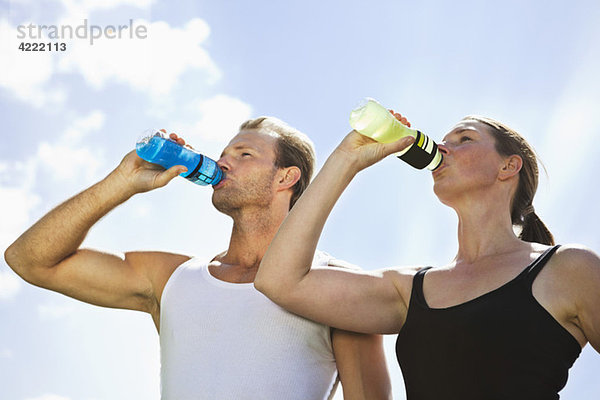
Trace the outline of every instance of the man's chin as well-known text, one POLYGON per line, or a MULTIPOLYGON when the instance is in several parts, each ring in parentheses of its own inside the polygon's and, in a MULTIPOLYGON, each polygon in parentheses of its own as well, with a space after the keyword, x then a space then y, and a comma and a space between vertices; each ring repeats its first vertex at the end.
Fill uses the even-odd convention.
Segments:
POLYGON ((213 192, 212 199, 212 204, 218 211, 227 215, 231 215, 232 211, 238 208, 234 206, 231 201, 231 197, 227 196, 220 192, 213 192))

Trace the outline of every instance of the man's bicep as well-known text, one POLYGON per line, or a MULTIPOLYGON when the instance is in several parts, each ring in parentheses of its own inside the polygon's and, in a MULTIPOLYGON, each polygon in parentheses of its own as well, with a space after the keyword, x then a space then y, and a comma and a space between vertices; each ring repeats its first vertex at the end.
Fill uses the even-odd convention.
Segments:
POLYGON ((160 256, 159 253, 111 253, 90 249, 81 249, 48 270, 47 275, 38 286, 62 293, 70 297, 89 303, 105 307, 129 309, 150 312, 154 301, 153 270, 166 263, 169 257, 160 256))

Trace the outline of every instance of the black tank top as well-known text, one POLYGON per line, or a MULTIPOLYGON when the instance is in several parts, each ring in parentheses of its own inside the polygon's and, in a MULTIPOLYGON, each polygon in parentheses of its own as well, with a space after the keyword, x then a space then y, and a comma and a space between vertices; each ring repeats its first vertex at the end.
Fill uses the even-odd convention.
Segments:
POLYGON ((465 303, 442 309, 429 308, 423 296, 423 279, 427 268, 420 270, 414 277, 407 318, 397 338, 396 353, 404 378, 408 400, 547 400, 560 398, 558 393, 566 383, 569 369, 581 352, 581 347, 574 337, 551 316, 532 295, 533 280, 559 246, 555 246, 546 251, 515 278, 501 287, 465 303))

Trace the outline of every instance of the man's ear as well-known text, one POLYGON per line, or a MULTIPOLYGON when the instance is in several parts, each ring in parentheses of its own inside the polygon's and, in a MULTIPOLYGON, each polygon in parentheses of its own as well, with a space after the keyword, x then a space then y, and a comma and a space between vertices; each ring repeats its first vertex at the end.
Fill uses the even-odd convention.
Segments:
POLYGON ((522 158, 518 155, 512 155, 505 158, 501 169, 499 175, 499 179, 502 181, 509 179, 519 173, 522 167, 523 163, 522 158))
POLYGON ((290 167, 282 168, 279 174, 278 187, 281 190, 286 190, 292 187, 297 183, 301 176, 301 172, 299 168, 295 166, 290 167))

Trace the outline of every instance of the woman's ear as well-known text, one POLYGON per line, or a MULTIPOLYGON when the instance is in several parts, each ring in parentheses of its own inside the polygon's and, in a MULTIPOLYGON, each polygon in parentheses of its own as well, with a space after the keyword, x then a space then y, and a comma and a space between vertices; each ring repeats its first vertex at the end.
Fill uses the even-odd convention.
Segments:
POLYGON ((297 183, 301 176, 301 172, 299 168, 295 166, 290 167, 282 168, 280 172, 279 177, 278 186, 280 190, 286 190, 292 187, 297 183))
POLYGON ((504 158, 504 163, 500 171, 499 175, 499 179, 503 181, 511 178, 519 173, 522 167, 523 163, 522 158, 518 155, 512 155, 504 158))

